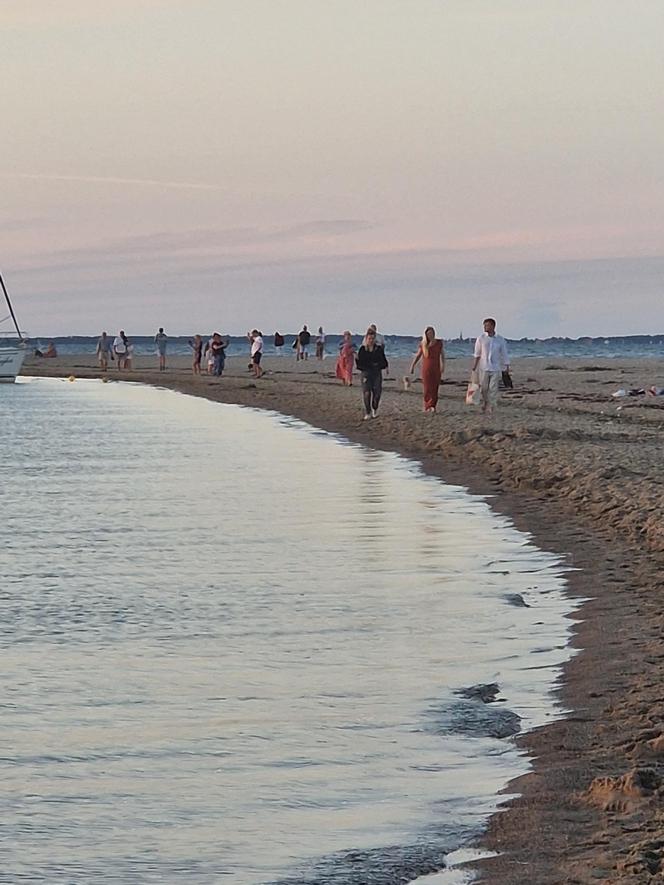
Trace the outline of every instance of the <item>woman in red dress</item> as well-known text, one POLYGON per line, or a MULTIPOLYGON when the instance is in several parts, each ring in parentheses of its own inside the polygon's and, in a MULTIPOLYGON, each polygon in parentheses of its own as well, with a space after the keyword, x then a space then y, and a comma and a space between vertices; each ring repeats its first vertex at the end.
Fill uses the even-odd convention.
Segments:
POLYGON ((421 375, 423 386, 424 411, 428 413, 435 413, 438 401, 439 389, 444 369, 444 350, 442 340, 435 337, 435 331, 433 327, 426 327, 423 336, 411 365, 410 372, 413 373, 418 361, 422 361, 421 375))
POLYGON ((352 379, 355 357, 355 347, 352 340, 352 336, 350 331, 343 332, 343 339, 339 347, 339 354, 336 365, 336 377, 343 381, 345 386, 352 386, 352 379))

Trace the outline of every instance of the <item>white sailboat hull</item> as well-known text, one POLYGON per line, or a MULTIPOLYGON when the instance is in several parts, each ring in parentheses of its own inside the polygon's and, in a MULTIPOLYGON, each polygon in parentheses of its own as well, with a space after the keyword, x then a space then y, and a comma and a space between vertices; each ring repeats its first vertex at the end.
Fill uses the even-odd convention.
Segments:
POLYGON ((26 346, 13 346, 0 343, 0 383, 13 383, 19 373, 23 363, 27 350, 26 346))

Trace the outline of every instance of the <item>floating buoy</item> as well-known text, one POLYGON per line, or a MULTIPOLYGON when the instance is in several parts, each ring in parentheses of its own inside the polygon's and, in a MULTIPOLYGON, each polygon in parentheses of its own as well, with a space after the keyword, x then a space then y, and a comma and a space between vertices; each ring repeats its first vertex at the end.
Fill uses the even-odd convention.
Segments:
POLYGON ((70 375, 67 380, 70 382, 74 382, 76 379, 74 375, 70 375))

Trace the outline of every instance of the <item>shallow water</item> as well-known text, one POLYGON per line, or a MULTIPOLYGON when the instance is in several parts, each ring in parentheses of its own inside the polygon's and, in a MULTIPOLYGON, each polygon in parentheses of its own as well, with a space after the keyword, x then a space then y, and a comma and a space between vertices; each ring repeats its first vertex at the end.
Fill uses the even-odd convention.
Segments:
POLYGON ((0 390, 0 436, 5 466, 1 491, 3 544, 0 550, 2 677, 0 839, 4 881, 168 883, 368 882, 392 882, 441 868, 446 853, 464 842, 496 805, 495 793, 528 766, 508 737, 491 736, 510 710, 526 729, 556 716, 550 695, 569 632, 562 565, 489 509, 487 501, 422 474, 417 465, 396 455, 374 452, 283 417, 129 384, 28 379, 0 390), (497 681, 500 699, 491 705, 453 694, 462 687, 497 681), (512 604, 519 593, 530 607, 512 604))

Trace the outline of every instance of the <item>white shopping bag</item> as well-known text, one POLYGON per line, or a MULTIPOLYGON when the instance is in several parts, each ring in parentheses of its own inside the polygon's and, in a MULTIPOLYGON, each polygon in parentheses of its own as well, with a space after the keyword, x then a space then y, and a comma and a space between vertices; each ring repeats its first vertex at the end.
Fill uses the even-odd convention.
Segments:
POLYGON ((480 404, 480 388, 478 376, 476 372, 471 372, 471 374, 466 393, 465 400, 466 405, 476 406, 480 404))

